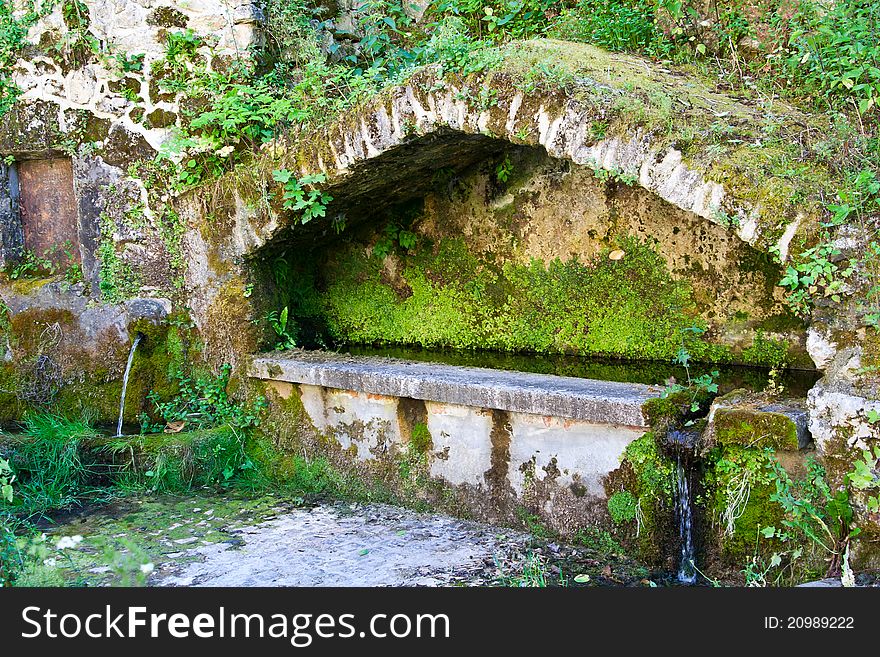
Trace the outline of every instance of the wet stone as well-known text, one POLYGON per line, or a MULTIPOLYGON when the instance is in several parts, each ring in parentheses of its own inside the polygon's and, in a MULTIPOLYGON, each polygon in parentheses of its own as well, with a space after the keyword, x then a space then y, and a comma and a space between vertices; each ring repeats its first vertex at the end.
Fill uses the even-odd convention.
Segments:
POLYGON ((69 584, 94 586, 118 584, 120 558, 134 564, 153 564, 146 585, 159 586, 520 586, 525 569, 539 565, 548 585, 638 585, 649 573, 641 564, 617 554, 600 554, 592 547, 551 543, 523 531, 459 519, 436 513, 420 513, 384 504, 353 504, 329 501, 311 506, 298 501, 268 497, 211 496, 210 526, 194 528, 192 537, 170 536, 175 521, 204 518, 204 508, 194 512, 193 498, 162 497, 128 500, 83 512, 55 526, 49 533, 51 543, 64 535, 83 535, 83 540, 58 563, 56 574, 69 584), (575 575, 590 574, 576 581, 575 575), (128 530, 120 536, 119 527, 128 530))

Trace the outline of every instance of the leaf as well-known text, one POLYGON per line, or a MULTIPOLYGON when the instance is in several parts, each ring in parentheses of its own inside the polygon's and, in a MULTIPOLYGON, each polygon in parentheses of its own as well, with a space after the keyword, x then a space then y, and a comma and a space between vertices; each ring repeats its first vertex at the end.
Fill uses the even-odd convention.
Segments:
POLYGON ((771 558, 770 563, 770 567, 776 567, 780 565, 782 561, 781 557, 778 553, 774 553, 771 558))
POLYGON ((273 180, 282 183, 286 183, 290 180, 292 175, 290 171, 286 169, 282 169, 273 171, 273 180))
POLYGON ((2 493, 2 497, 8 502, 12 502, 13 498, 13 490, 12 486, 8 484, 4 484, 0 490, 2 493))
POLYGON ((776 533, 776 528, 772 526, 768 526, 761 529, 761 534, 766 538, 773 538, 776 533))
POLYGON ((622 259, 625 255, 625 251, 618 249, 610 252, 608 258, 613 261, 617 261, 622 259))
POLYGON ((581 573, 583 574, 579 574, 574 577, 574 581, 578 583, 586 583, 591 581, 591 578, 589 574, 585 574, 581 573))
POLYGON ((186 425, 186 421, 169 421, 164 429, 164 433, 171 434, 179 433, 184 429, 186 425))

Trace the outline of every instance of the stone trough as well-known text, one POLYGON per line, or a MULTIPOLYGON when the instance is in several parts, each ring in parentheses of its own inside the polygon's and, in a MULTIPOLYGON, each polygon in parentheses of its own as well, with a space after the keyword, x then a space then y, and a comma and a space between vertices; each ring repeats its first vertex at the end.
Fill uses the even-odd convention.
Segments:
POLYGON ((430 475, 453 487, 462 487, 497 500, 496 508, 509 510, 536 493, 548 514, 562 517, 586 511, 604 513, 605 477, 619 467, 624 448, 648 429, 641 405, 663 392, 659 386, 613 382, 370 357, 299 351, 257 356, 252 362, 250 376, 267 381, 282 399, 297 395, 317 432, 332 439, 357 461, 373 461, 393 452, 404 453, 413 443, 423 444, 430 475))

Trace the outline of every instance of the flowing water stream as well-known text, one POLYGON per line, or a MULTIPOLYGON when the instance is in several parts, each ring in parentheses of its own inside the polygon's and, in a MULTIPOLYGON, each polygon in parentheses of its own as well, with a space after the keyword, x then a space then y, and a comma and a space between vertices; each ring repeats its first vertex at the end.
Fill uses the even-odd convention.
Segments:
POLYGON ((676 466, 675 515, 678 527, 680 552, 677 580, 683 584, 694 584, 697 580, 695 547, 694 542, 694 518, 692 494, 692 481, 693 465, 695 461, 694 454, 700 435, 699 431, 673 430, 666 435, 666 444, 675 454, 676 466))
POLYGON ((116 437, 122 437, 122 433, 126 394, 130 373, 136 349, 143 336, 139 332, 133 340, 125 369, 121 394, 119 415, 116 434, 116 437))
POLYGON ((680 454, 677 459, 677 476, 676 513, 678 521, 680 548, 680 560, 677 578, 680 583, 691 584, 696 583, 695 554, 693 536, 693 511, 688 470, 683 464, 680 454))

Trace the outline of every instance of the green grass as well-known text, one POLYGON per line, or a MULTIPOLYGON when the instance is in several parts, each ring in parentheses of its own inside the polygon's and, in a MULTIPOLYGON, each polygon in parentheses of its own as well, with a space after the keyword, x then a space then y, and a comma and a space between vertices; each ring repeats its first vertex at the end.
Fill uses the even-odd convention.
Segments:
POLYGON ((16 440, 11 449, 11 462, 16 472, 15 496, 12 505, 19 513, 43 514, 55 509, 71 506, 86 498, 101 497, 101 489, 94 485, 99 469, 87 446, 99 434, 83 419, 70 420, 50 413, 32 413, 26 416, 23 435, 16 440))
MULTIPOLYGON (((283 452, 264 434, 230 426, 170 434, 161 433, 107 439, 85 419, 69 419, 47 412, 28 415, 21 434, 5 437, 1 452, 10 462, 14 476, 12 501, 0 500, 0 585, 52 586, 66 583, 81 584, 60 578, 57 568, 40 566, 45 559, 61 562, 69 554, 42 539, 33 522, 39 518, 51 518, 60 511, 103 504, 124 499, 148 498, 160 495, 202 495, 214 493, 245 496, 278 495, 300 501, 325 497, 367 498, 372 493, 362 484, 334 470, 325 459, 309 460, 283 452)), ((115 551, 101 558, 113 567, 118 583, 136 584, 140 573, 128 550, 117 542, 107 548, 115 551)))

